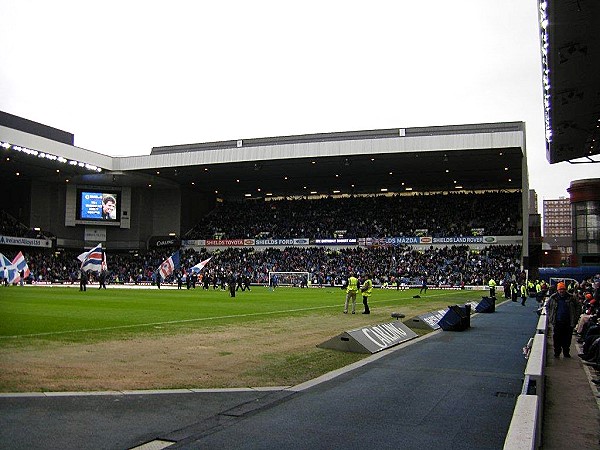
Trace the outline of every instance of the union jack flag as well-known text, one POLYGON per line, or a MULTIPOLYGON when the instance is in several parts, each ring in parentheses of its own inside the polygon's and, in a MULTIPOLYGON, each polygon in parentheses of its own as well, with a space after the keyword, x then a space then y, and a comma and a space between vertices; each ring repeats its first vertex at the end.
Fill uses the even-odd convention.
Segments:
POLYGON ((21 251, 20 251, 13 260, 12 263, 16 270, 16 275, 12 283, 18 283, 21 278, 20 274, 22 270, 24 279, 28 278, 30 274, 30 270, 23 255, 21 251))

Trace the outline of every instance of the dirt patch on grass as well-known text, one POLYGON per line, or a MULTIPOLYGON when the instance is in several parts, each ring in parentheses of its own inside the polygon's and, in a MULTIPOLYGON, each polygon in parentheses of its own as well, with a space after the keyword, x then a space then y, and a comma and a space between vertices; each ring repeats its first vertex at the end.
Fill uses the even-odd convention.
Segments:
POLYGON ((316 345, 344 331, 379 323, 390 321, 389 311, 382 311, 371 316, 355 315, 308 316, 252 323, 236 328, 210 328, 182 333, 87 344, 79 344, 52 342, 41 347, 27 344, 0 349, 0 392, 128 390, 168 388, 192 388, 237 387, 294 385, 321 374, 313 367, 305 371, 300 367, 285 369, 286 362, 290 356, 306 355, 311 360, 328 360, 321 370, 323 373, 366 356, 318 349, 316 345))

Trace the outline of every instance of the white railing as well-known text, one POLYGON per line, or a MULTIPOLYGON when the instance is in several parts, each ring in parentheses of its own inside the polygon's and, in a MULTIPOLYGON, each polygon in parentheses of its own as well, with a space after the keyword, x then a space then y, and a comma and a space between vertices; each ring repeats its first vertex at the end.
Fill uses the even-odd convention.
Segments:
POLYGON ((540 447, 542 442, 541 436, 542 428, 544 396, 544 377, 546 358, 547 317, 544 313, 540 315, 536 329, 536 333, 526 348, 528 348, 527 357, 528 359, 524 374, 524 380, 521 394, 518 398, 504 445, 504 450, 534 450, 540 447))

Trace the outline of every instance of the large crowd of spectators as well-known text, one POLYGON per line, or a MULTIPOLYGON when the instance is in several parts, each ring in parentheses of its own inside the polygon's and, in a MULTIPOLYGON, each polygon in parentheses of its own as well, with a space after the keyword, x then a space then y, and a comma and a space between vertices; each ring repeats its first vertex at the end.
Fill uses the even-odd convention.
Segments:
MULTIPOLYGON (((212 257, 202 273, 203 277, 221 281, 232 274, 246 279, 255 284, 267 284, 269 272, 307 272, 311 283, 315 285, 339 285, 352 273, 362 276, 371 273, 376 284, 391 284, 396 283, 419 284, 424 276, 430 285, 458 286, 486 284, 490 277, 500 280, 522 279, 523 275, 520 269, 520 259, 521 247, 517 245, 501 246, 490 246, 480 251, 473 251, 467 246, 432 247, 418 250, 405 245, 392 247, 354 247, 335 250, 327 247, 292 247, 257 250, 253 248, 229 248, 209 253, 205 250, 184 249, 180 251, 181 273, 185 274, 191 267, 203 260, 212 257)), ((161 263, 170 256, 172 250, 152 250, 147 252, 107 253, 108 280, 113 283, 140 283, 155 282, 156 272, 161 263)), ((28 250, 24 253, 31 272, 31 280, 38 282, 76 283, 79 277, 80 262, 77 258, 79 252, 40 250, 28 250)))
MULTIPOLYGON (((401 195, 266 201, 224 202, 205 217, 186 235, 187 239, 268 237, 275 238, 330 238, 341 233, 346 237, 383 237, 414 236, 420 233, 435 237, 471 236, 475 228, 488 235, 520 235, 521 193, 492 192, 478 194, 456 193, 405 196, 401 195)), ((491 246, 480 252, 472 252, 467 246, 433 247, 426 250, 418 250, 408 246, 387 247, 354 247, 338 250, 325 247, 304 247, 270 248, 260 251, 249 248, 230 248, 212 253, 213 259, 205 271, 205 276, 222 279, 230 273, 247 278, 253 283, 267 283, 269 272, 308 272, 312 283, 322 285, 338 284, 352 272, 359 274, 372 274, 376 283, 411 282, 426 277, 429 283, 443 285, 482 285, 490 276, 500 280, 519 277, 521 246, 491 246)), ((121 283, 153 282, 158 266, 169 256, 165 251, 108 252, 109 281, 121 283)), ((24 251, 34 280, 75 282, 79 276, 78 252, 72 251, 24 251)), ((0 235, 26 236, 28 229, 3 211, 0 217, 0 235)), ((189 249, 181 252, 181 264, 184 270, 209 257, 205 249, 199 252, 189 249)))
POLYGON ((456 193, 402 196, 381 196, 263 201, 223 202, 186 234, 186 239, 212 239, 216 236, 229 239, 265 237, 278 238, 330 238, 340 231, 345 231, 345 238, 414 236, 426 229, 426 235, 434 237, 471 236, 473 229, 483 229, 486 235, 521 235, 521 193, 490 192, 478 194, 456 193))
MULTIPOLYGON (((486 235, 521 235, 521 193, 489 192, 485 193, 460 193, 362 196, 339 198, 330 197, 318 199, 252 200, 240 202, 222 202, 184 235, 188 239, 213 239, 217 237, 225 239, 252 238, 332 238, 341 233, 347 238, 374 237, 392 237, 425 235, 435 237, 450 237, 472 236, 475 230, 486 235)), ((50 231, 37 232, 20 223, 7 212, 0 210, 0 234, 19 237, 55 237, 50 231)))
POLYGON ((575 331, 577 338, 577 342, 581 344, 581 352, 578 356, 588 365, 596 370, 596 375, 592 381, 595 385, 600 385, 600 378, 598 378, 598 371, 600 371, 600 277, 595 280, 591 280, 574 287, 573 294, 577 300, 580 307, 580 313, 578 322, 575 331))
POLYGON ((24 237, 28 230, 26 226, 22 224, 16 219, 5 211, 0 209, 0 235, 12 236, 19 237, 24 237))
POLYGON ((51 232, 29 228, 4 210, 0 210, 0 235, 15 237, 20 237, 44 239, 52 238, 56 237, 51 232))

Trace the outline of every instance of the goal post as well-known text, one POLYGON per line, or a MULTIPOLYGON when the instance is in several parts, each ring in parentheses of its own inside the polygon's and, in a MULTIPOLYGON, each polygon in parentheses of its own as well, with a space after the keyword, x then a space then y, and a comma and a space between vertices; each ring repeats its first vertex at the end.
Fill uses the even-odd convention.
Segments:
POLYGON ((268 286, 272 288, 283 286, 290 287, 308 287, 310 284, 310 279, 309 272, 288 272, 268 271, 268 286))

